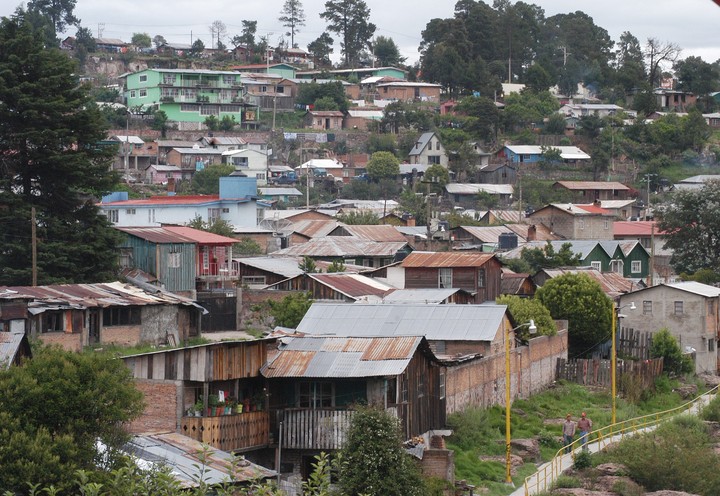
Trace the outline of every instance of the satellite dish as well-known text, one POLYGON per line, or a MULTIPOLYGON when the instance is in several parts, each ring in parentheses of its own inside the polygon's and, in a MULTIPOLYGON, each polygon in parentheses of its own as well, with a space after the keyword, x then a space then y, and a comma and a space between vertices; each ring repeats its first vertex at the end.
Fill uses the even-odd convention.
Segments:
POLYGON ((259 223, 259 227, 266 229, 271 230, 273 237, 286 237, 294 231, 293 224, 290 220, 283 218, 274 217, 270 218, 265 218, 259 223))

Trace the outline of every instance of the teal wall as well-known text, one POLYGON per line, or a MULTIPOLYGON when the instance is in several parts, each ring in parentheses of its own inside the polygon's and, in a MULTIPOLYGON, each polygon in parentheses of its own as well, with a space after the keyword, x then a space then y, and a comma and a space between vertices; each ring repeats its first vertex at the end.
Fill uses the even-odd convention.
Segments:
POLYGON ((195 243, 169 243, 157 244, 128 234, 119 247, 128 247, 133 249, 133 266, 157 277, 168 291, 174 292, 195 290, 196 267, 195 262, 195 243), (179 267, 169 267, 169 253, 181 253, 179 267))

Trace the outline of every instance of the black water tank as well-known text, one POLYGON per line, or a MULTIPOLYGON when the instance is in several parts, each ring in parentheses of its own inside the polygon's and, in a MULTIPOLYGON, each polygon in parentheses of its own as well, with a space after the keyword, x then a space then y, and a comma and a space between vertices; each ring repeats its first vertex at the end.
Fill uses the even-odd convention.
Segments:
POLYGON ((499 250, 510 250, 518 247, 518 238, 517 234, 513 233, 501 233, 498 238, 499 250))

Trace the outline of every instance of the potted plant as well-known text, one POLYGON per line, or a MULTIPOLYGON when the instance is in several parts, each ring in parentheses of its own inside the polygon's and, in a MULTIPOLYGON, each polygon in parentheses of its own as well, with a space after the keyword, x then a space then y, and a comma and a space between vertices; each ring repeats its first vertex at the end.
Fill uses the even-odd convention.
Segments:
POLYGON ((216 415, 217 408, 219 401, 219 396, 214 394, 210 394, 209 396, 208 394, 208 416, 211 416, 216 415))
POLYGON ((216 416, 220 416, 224 414, 225 408, 225 402, 223 401, 218 401, 217 405, 216 406, 216 410, 215 414, 216 416))
POLYGON ((196 401, 196 402, 193 407, 194 411, 194 416, 196 417, 200 417, 202 416, 203 408, 203 402, 202 398, 201 398, 196 401))

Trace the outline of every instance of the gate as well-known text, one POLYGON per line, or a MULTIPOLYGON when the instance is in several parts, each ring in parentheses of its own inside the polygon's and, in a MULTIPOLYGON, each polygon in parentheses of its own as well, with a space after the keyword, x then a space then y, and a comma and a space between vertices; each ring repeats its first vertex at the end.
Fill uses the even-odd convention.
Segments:
POLYGON ((210 312, 201 319, 201 332, 226 331, 236 331, 236 314, 237 298, 235 294, 229 295, 225 292, 211 293, 213 292, 199 292, 197 295, 197 300, 200 305, 210 312))

